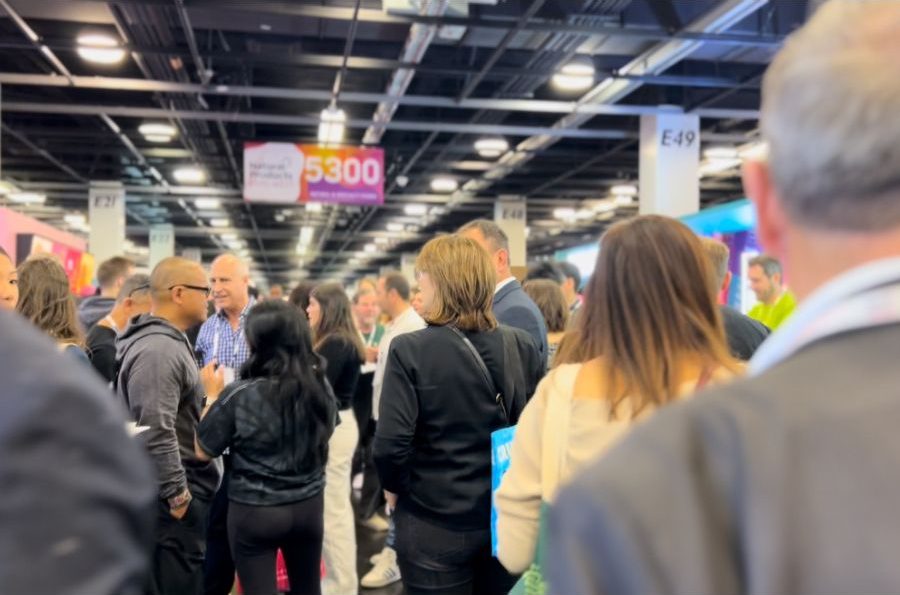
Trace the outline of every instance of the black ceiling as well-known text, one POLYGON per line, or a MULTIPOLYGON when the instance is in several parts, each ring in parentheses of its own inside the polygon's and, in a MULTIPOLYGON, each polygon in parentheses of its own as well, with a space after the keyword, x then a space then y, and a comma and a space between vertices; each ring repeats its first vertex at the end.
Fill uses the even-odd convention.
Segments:
MULTIPOLYGON (((139 246, 147 242, 149 224, 174 223, 179 248, 200 248, 208 258, 223 248, 217 231, 199 224, 213 215, 196 210, 196 196, 219 196, 236 232, 245 240, 261 279, 288 283, 302 277, 350 279, 396 262, 436 233, 452 230, 469 219, 491 215, 496 198, 509 195, 528 198, 529 255, 539 255, 595 237, 610 220, 568 224, 552 219, 552 209, 606 196, 610 185, 637 180, 639 110, 587 116, 568 126, 560 102, 579 101, 580 95, 564 95, 547 84, 553 73, 576 55, 592 60, 599 83, 611 77, 631 85, 613 101, 595 102, 629 107, 669 105, 700 111, 703 143, 737 145, 755 136, 761 74, 781 42, 806 16, 805 0, 499 0, 496 5, 453 0, 443 16, 397 15, 375 0, 352 1, 272 2, 265 0, 2 0, 15 15, 0 7, 0 83, 2 87, 2 176, 21 188, 46 192, 47 204, 27 211, 60 226, 64 212, 86 210, 88 180, 122 180, 128 188, 128 236, 139 246), (297 207, 246 206, 240 199, 242 146, 248 140, 315 142, 318 115, 325 107, 349 48, 338 104, 351 122, 345 142, 360 145, 378 104, 399 68, 411 68, 415 73, 379 143, 385 150, 387 204, 377 209, 326 206, 320 213, 297 207), (520 166, 475 187, 495 162, 480 158, 472 147, 483 131, 497 129, 514 148, 531 138, 520 166), (112 33, 133 53, 125 61, 109 67, 83 61, 76 53, 76 37, 87 30, 112 33), (176 125, 181 133, 169 144, 148 144, 136 130, 145 121, 164 119, 176 125), (441 26, 419 61, 401 59, 412 27, 441 26), (180 189, 171 177, 174 167, 201 163, 210 175, 205 189, 180 189), (672 52, 678 59, 638 76, 618 71, 654 52, 672 52), (430 192, 429 181, 437 174, 451 174, 466 190, 449 198, 430 192), (301 258, 295 250, 300 225, 315 226, 314 252, 301 258), (406 217, 403 208, 410 203, 428 204, 428 216, 406 217), (545 133, 556 128, 554 140, 533 139, 536 127, 545 133), (404 232, 387 232, 387 222, 406 224, 404 232), (468 16, 452 16, 456 5, 467 5, 468 16), (741 16, 724 26, 713 15, 741 16), (36 42, 26 37, 22 22, 40 37, 36 42), (376 254, 362 251, 380 237, 376 254), (113 132, 117 125, 136 152, 113 132), (151 172, 154 168, 168 183, 164 187, 151 172), (399 175, 410 180, 404 188, 396 182, 399 175)), ((701 179, 701 201, 705 206, 742 196, 737 173, 701 179)), ((424 2, 439 12, 446 1, 424 2)), ((635 212, 622 207, 616 217, 635 212)))

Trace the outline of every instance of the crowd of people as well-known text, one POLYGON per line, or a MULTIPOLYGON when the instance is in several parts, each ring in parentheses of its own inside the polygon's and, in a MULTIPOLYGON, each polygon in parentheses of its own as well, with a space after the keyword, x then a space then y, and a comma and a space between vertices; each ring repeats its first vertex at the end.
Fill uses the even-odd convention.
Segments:
POLYGON ((762 127, 770 157, 745 165, 745 186, 758 211, 758 236, 767 253, 749 261, 747 280, 760 303, 745 315, 722 302, 733 282, 727 245, 699 237, 677 219, 648 214, 615 223, 603 233, 593 273, 585 279, 567 263, 540 262, 519 282, 512 273, 508 237, 496 223, 479 219, 425 243, 417 257, 414 282, 396 271, 360 281, 351 293, 337 283, 305 284, 258 299, 251 288, 247 264, 231 253, 218 256, 208 269, 184 258, 165 258, 146 276, 120 257, 99 266, 98 295, 77 305, 61 265, 52 256, 32 256, 17 266, 0 248, 0 310, 0 355, 0 449, 0 483, 10 490, 0 501, 0 590, 16 593, 230 594, 236 580, 247 595, 276 594, 281 560, 293 593, 343 595, 400 581, 408 594, 795 593, 897 592, 900 582, 894 557, 900 528, 893 510, 900 494, 894 414, 900 414, 893 360, 900 321, 900 127, 900 78, 896 74, 900 9, 888 2, 828 4, 788 41, 765 76, 762 127), (357 574, 356 524, 384 533, 384 547, 361 578, 357 574), (495 491, 491 445, 498 432, 512 428, 509 467, 495 491))

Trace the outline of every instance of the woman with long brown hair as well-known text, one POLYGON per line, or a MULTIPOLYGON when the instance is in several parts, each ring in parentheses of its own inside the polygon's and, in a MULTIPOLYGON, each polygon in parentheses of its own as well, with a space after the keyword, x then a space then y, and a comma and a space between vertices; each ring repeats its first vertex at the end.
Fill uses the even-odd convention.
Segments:
POLYGON ((62 350, 72 354, 89 363, 84 347, 84 336, 77 319, 77 308, 69 286, 69 280, 62 266, 53 255, 37 255, 29 258, 18 267, 18 282, 19 298, 16 308, 19 313, 52 338, 62 350))
POLYGON ((330 440, 326 472, 323 555, 326 571, 323 587, 325 593, 355 593, 358 587, 356 564, 356 546, 354 516, 351 503, 351 480, 352 460, 359 438, 358 427, 353 412, 352 403, 365 357, 365 349, 353 319, 350 301, 340 284, 329 283, 317 286, 311 291, 307 311, 314 334, 314 348, 326 361, 326 376, 332 387, 338 402, 340 422, 330 440))
POLYGON ((472 240, 456 236, 442 236, 429 241, 418 256, 416 267, 428 328, 394 337, 388 357, 375 441, 375 461, 390 506, 395 509, 395 550, 407 594, 475 593, 482 595, 506 594, 514 581, 491 555, 490 514, 491 488, 491 432, 515 423, 544 370, 541 355, 531 335, 519 329, 498 326, 491 307, 495 288, 495 273, 487 252, 472 240))
POLYGON ((511 464, 497 494, 499 559, 512 573, 523 573, 535 560, 542 505, 551 502, 559 485, 621 436, 633 423, 662 406, 685 397, 710 382, 725 381, 741 369, 729 353, 716 300, 716 280, 700 240, 685 224, 662 216, 642 216, 613 225, 601 238, 599 255, 573 335, 566 338, 559 365, 543 381, 521 417, 511 451, 511 464))

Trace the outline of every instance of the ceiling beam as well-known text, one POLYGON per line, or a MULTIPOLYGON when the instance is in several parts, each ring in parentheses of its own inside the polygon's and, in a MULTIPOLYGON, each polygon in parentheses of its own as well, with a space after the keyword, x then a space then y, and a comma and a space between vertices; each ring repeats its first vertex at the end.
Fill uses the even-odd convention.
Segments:
MULTIPOLYGON (((523 31, 554 33, 582 34, 592 37, 623 37, 660 41, 687 40, 747 46, 771 47, 780 45, 785 38, 778 36, 762 36, 755 34, 737 34, 684 31, 672 33, 663 30, 644 27, 622 27, 614 24, 588 25, 555 20, 532 18, 524 25, 523 31)), ((296 2, 280 2, 260 0, 192 0, 188 8, 192 11, 206 10, 218 12, 225 10, 244 11, 259 14, 306 17, 342 21, 353 21, 355 9, 332 6, 321 6, 296 2)), ((358 17, 360 21, 389 25, 409 25, 414 24, 507 30, 515 27, 518 21, 517 17, 489 15, 476 18, 442 16, 438 17, 413 14, 390 14, 378 9, 360 9, 358 17)), ((116 5, 170 5, 170 0, 81 0, 116 5)))
MULTIPOLYGON (((0 73, 0 84, 12 86, 66 87, 152 93, 161 92, 319 101, 326 103, 331 100, 331 91, 323 90, 235 85, 216 85, 123 78, 73 76, 70 82, 60 77, 49 75, 11 73, 0 73)), ((553 113, 586 115, 635 116, 657 114, 668 110, 657 106, 613 105, 594 103, 524 99, 482 98, 458 100, 449 97, 404 95, 398 98, 383 93, 344 92, 341 97, 342 101, 354 103, 377 103, 396 99, 401 105, 450 109, 516 111, 532 113, 553 113)), ((722 110, 699 109, 694 112, 704 117, 718 117, 732 119, 758 119, 758 110, 729 110, 727 115, 718 115, 722 110)), ((306 118, 299 124, 306 125, 314 119, 317 126, 318 118, 306 118)), ((22 102, 8 102, 12 105, 22 105, 22 102)), ((234 117, 239 117, 243 114, 229 114, 234 117)))

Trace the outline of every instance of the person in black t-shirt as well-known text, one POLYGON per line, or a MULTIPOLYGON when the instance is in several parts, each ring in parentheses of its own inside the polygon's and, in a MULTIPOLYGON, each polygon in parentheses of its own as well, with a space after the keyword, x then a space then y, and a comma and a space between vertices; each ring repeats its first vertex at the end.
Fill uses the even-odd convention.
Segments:
POLYGON ((352 407, 352 403, 365 355, 365 349, 354 322, 349 298, 340 286, 332 283, 318 286, 311 292, 308 313, 311 324, 315 332, 315 349, 326 361, 326 374, 337 398, 340 411, 340 423, 330 441, 325 490, 325 534, 323 551, 326 573, 324 588, 326 593, 355 593, 358 588, 354 513, 351 504, 351 482, 352 458, 358 442, 359 434, 352 407))
POLYGON ((106 381, 112 383, 116 374, 116 340, 120 332, 125 330, 130 320, 138 315, 148 313, 151 309, 149 276, 144 274, 135 274, 125 280, 118 294, 112 311, 91 328, 86 338, 86 351, 93 367, 106 381))
POLYGON ((320 594, 320 563, 322 548, 326 453, 337 418, 337 404, 328 386, 321 360, 313 351, 308 323, 296 307, 282 301, 266 301, 254 307, 246 316, 245 331, 250 355, 240 371, 240 380, 225 387, 224 369, 203 368, 202 377, 208 400, 196 433, 195 452, 202 460, 211 460, 230 447, 232 459, 228 490, 229 506, 227 529, 237 572, 245 593, 276 593, 276 551, 282 549, 293 593, 320 594))

